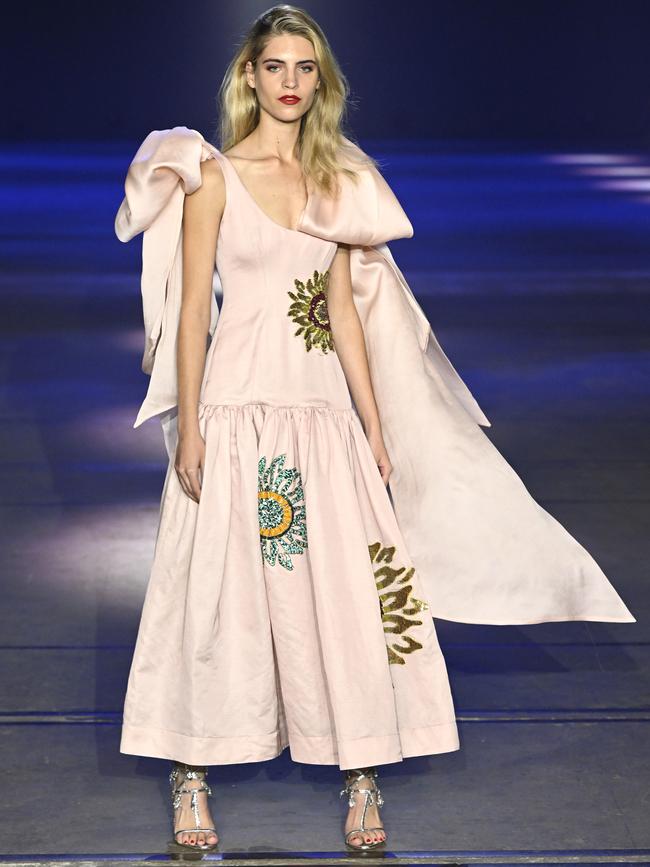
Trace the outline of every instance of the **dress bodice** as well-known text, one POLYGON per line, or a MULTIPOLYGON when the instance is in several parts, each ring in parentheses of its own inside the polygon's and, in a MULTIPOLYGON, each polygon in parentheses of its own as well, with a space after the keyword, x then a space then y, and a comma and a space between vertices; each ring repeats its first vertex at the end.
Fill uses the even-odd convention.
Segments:
POLYGON ((201 398, 203 403, 268 403, 282 405, 311 405, 351 408, 351 401, 344 374, 335 351, 327 308, 329 269, 337 248, 336 242, 283 226, 273 220, 262 210, 244 184, 230 160, 215 148, 214 158, 218 160, 225 179, 226 201, 218 235, 216 265, 223 292, 221 311, 208 356, 201 398))

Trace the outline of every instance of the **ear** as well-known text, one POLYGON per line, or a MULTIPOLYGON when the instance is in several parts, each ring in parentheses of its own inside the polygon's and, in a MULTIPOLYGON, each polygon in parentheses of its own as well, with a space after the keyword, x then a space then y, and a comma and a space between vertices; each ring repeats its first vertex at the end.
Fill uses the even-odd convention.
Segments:
POLYGON ((245 66, 245 70, 248 86, 255 90, 254 69, 252 61, 248 60, 245 66))

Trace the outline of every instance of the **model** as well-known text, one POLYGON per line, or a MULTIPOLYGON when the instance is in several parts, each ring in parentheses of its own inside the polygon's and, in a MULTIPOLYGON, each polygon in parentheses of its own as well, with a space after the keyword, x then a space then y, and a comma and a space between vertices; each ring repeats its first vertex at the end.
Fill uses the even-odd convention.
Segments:
POLYGON ((385 846, 376 767, 408 757, 453 751, 460 748, 451 691, 432 616, 477 623, 530 623, 561 619, 635 620, 589 553, 536 502, 479 427, 490 424, 447 358, 385 243, 414 231, 374 161, 341 131, 349 87, 318 24, 302 9, 276 5, 255 21, 229 66, 221 88, 220 149, 185 127, 149 133, 129 168, 115 230, 123 242, 144 232, 142 285, 146 339, 143 368, 152 378, 135 426, 156 415, 162 419, 170 460, 163 490, 156 547, 127 687, 120 751, 170 759, 175 841, 186 846, 211 849, 219 841, 208 806, 207 766, 272 759, 288 746, 294 761, 340 766, 349 807, 344 834, 349 848, 385 846), (223 307, 219 312, 213 289, 215 275, 222 285, 223 307))

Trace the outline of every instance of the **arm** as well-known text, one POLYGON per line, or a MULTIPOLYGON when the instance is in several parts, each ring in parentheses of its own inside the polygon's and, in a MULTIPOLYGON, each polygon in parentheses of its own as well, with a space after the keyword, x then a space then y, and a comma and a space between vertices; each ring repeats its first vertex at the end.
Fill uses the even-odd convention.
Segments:
POLYGON ((383 440, 379 416, 372 386, 363 330, 353 298, 348 245, 340 244, 330 267, 327 297, 328 314, 336 351, 342 367, 353 399, 383 480, 386 485, 392 468, 383 440))
POLYGON ((222 171, 216 160, 210 159, 201 163, 202 185, 193 193, 185 196, 183 211, 183 278, 181 306, 177 340, 178 404, 178 444, 175 461, 175 468, 184 491, 192 500, 199 501, 205 452, 205 444, 199 430, 198 405, 205 364, 210 317, 212 281, 219 228, 225 204, 225 187, 222 171))

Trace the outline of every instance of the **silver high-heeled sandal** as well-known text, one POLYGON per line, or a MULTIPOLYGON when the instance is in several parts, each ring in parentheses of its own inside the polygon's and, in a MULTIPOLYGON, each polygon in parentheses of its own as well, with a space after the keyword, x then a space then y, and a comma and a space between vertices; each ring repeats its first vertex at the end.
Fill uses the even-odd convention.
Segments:
POLYGON ((207 837, 210 833, 217 835, 216 827, 208 828, 201 827, 198 804, 198 792, 206 791, 208 797, 212 796, 212 790, 206 781, 207 775, 207 768, 202 766, 198 767, 192 767, 185 764, 175 762, 169 777, 172 801, 174 812, 181 807, 182 794, 191 794, 191 807, 196 827, 176 830, 174 834, 174 841, 179 845, 192 849, 206 850, 215 848, 218 843, 193 844, 189 843, 182 843, 177 840, 178 835, 185 833, 198 834, 202 831, 207 837), (195 779, 200 780, 200 786, 193 788, 188 788, 184 783, 189 779, 195 779), (184 777, 178 785, 178 779, 181 773, 184 777))
POLYGON ((340 797, 347 793, 349 807, 354 807, 356 802, 354 797, 355 793, 362 793, 364 797, 363 810, 361 816, 360 827, 352 829, 345 834, 345 844, 352 849, 374 849, 385 845, 386 839, 368 843, 363 840, 364 833, 375 831, 386 831, 383 827, 366 828, 364 824, 368 807, 375 804, 379 807, 385 803, 376 781, 378 775, 375 767, 360 769, 346 769, 345 774, 346 786, 340 791, 340 797), (360 788, 357 784, 364 778, 372 782, 370 787, 360 788), (355 834, 360 836, 363 842, 359 844, 350 843, 351 839, 355 834))

